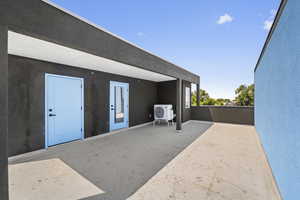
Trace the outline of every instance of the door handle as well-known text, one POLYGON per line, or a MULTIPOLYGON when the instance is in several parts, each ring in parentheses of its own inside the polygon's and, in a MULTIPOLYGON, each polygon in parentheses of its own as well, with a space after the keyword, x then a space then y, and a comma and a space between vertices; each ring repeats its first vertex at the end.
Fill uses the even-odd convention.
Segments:
POLYGON ((53 117, 57 115, 55 114, 49 114, 49 117, 53 117))

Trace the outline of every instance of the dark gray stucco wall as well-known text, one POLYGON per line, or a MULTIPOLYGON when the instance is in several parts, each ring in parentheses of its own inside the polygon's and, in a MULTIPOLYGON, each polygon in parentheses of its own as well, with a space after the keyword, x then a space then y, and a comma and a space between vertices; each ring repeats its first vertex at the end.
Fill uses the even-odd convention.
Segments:
POLYGON ((45 73, 50 73, 54 74, 78 77, 84 78, 85 86, 85 136, 88 137, 105 133, 109 131, 109 80, 115 81, 126 82, 130 85, 129 97, 130 101, 129 110, 129 114, 130 126, 132 126, 148 122, 153 119, 153 106, 157 101, 157 83, 153 82, 125 77, 101 72, 93 71, 46 62, 20 57, 10 55, 8 59, 9 65, 9 130, 9 156, 44 148, 44 134, 45 130, 44 123, 44 93, 45 89, 44 77, 45 73))
POLYGON ((181 79, 177 79, 176 84, 176 88, 177 96, 176 98, 177 102, 176 106, 177 104, 176 111, 176 129, 177 131, 181 131, 182 129, 182 81, 181 79))
MULTIPOLYGON (((174 81, 170 81, 162 82, 158 84, 158 103, 161 104, 172 104, 174 109, 175 114, 176 112, 176 108, 177 100, 176 102, 177 94, 177 89, 176 91, 177 86, 177 82, 176 80, 174 81)), ((183 122, 187 121, 191 119, 191 109, 186 109, 185 106, 185 87, 191 87, 191 85, 190 83, 186 81, 182 81, 182 120, 183 122)))
POLYGON ((173 106, 174 112, 176 112, 176 106, 177 102, 176 100, 177 96, 176 87, 176 80, 174 81, 170 81, 162 82, 158 83, 158 103, 161 104, 172 104, 173 106))
POLYGON ((99 56, 131 65, 185 80, 196 83, 199 83, 199 77, 175 65, 146 52, 110 34, 100 30, 54 7, 40 0, 28 0, 24 1, 14 0, 0 0, 0 23, 8 25, 9 29, 18 32, 27 34, 32 36, 63 45, 68 47, 77 49, 99 56))
POLYGON ((254 125, 254 108, 252 107, 231 107, 223 106, 225 107, 219 106, 200 106, 196 107, 192 107, 191 112, 191 116, 192 120, 210 121, 217 122, 231 123, 238 124, 254 125))
POLYGON ((7 151, 7 142, 8 124, 8 120, 7 116, 8 112, 8 103, 7 99, 8 95, 8 69, 7 46, 7 27, 1 26, 0 24, 0 76, 1 74, 0 83, 0 111, 1 109, 0 116, 0 199, 3 200, 7 200, 8 198, 8 172, 7 151))
MULTIPOLYGON (((190 88, 190 92, 191 90, 191 83, 186 81, 183 81, 182 86, 182 121, 185 122, 191 120, 191 107, 189 108, 184 107, 186 106, 186 97, 185 99, 186 95, 186 87, 190 88)), ((191 97, 190 98, 191 100, 191 97)))

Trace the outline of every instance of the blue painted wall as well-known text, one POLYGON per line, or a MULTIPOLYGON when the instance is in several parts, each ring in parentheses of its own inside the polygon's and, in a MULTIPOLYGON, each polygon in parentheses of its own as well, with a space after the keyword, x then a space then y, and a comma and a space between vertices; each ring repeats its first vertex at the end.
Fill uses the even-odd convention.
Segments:
POLYGON ((255 73, 255 84, 256 88, 255 95, 255 124, 266 152, 281 193, 285 200, 296 200, 300 199, 300 0, 289 0, 284 9, 283 13, 262 59, 255 73))

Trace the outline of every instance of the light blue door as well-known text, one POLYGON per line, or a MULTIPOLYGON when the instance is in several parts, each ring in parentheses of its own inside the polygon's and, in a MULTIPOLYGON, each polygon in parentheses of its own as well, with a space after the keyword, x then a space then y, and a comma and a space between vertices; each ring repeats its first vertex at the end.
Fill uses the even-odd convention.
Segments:
POLYGON ((46 78, 45 82, 46 88, 45 96, 46 131, 46 147, 81 139, 83 138, 83 79, 79 78, 70 77, 54 75, 50 74, 46 74, 46 78))
POLYGON ((112 81, 110 81, 110 131, 112 131, 118 129, 125 128, 129 126, 129 114, 128 116, 129 110, 129 85, 128 83, 124 83, 112 81))

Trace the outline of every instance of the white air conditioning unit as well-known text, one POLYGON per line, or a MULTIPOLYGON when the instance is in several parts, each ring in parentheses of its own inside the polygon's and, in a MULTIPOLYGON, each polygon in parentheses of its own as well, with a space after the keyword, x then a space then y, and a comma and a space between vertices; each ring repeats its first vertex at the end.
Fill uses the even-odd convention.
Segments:
POLYGON ((155 125, 156 121, 164 121, 168 123, 169 126, 169 121, 171 121, 173 124, 173 120, 175 116, 173 110, 173 106, 168 104, 160 104, 158 105, 154 105, 154 121, 153 125, 155 125))

